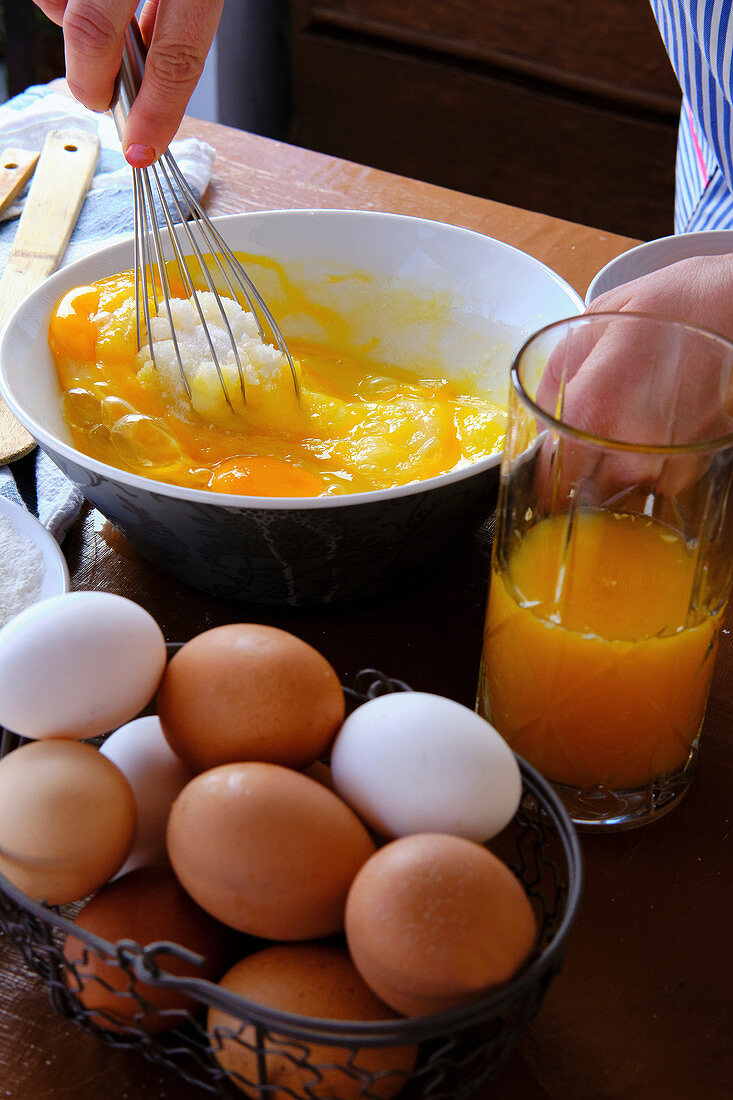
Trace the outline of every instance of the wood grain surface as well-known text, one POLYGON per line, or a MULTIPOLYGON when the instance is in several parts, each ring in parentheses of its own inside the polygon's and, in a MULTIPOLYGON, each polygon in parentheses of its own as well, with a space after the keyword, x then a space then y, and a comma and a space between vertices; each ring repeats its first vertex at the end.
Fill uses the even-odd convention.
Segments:
POLYGON ((337 28, 455 57, 485 61, 509 71, 524 72, 558 84, 674 112, 679 109, 679 89, 651 13, 642 0, 608 0, 602 5, 568 4, 562 0, 526 0, 521 4, 495 2, 489 5, 476 0, 344 0, 299 0, 300 20, 308 26, 337 28))
MULTIPOLYGON (((718 1100, 733 1095, 730 1020, 731 803, 733 668, 729 615, 703 735, 698 773, 686 800, 664 820, 632 833, 582 839, 588 881, 562 973, 555 981, 541 1011, 497 1081, 482 1088, 478 1100, 718 1100)), ((168 640, 183 640, 223 622, 255 620, 292 630, 322 650, 346 684, 360 667, 378 667, 421 688, 473 704, 489 561, 489 527, 434 571, 416 577, 412 587, 365 604, 305 611, 255 608, 209 597, 184 586, 146 563, 98 513, 87 508, 64 545, 75 588, 118 592, 139 602, 157 618, 168 640)), ((218 154, 206 202, 212 214, 262 208, 320 206, 388 210, 454 222, 500 238, 539 257, 584 292, 593 274, 632 241, 218 127, 188 120, 183 129, 212 143, 218 154)), ((193 1100, 205 1094, 147 1064, 140 1056, 111 1050, 54 1014, 41 984, 26 974, 12 948, 0 940, 0 1096, 20 1100, 193 1100)))

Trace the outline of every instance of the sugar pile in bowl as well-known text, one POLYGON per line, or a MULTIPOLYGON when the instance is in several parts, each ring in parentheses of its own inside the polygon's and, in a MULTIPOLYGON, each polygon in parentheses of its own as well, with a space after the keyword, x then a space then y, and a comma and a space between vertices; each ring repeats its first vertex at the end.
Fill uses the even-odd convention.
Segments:
MULTIPOLYGON (((213 292, 201 292, 198 297, 209 337, 190 299, 171 298, 170 305, 174 331, 190 390, 191 403, 198 413, 214 422, 228 419, 227 404, 208 340, 213 344, 226 388, 234 409, 243 412, 244 406, 240 385, 239 367, 230 336, 213 292)), ((248 401, 260 389, 281 389, 283 385, 293 388, 287 357, 278 349, 265 342, 259 331, 255 317, 230 298, 220 298, 238 352, 243 381, 248 390, 248 401)), ((187 400, 168 317, 162 313, 150 319, 155 361, 151 358, 149 348, 144 344, 138 355, 142 377, 155 370, 165 390, 179 402, 187 400)))
POLYGON ((0 514, 0 562, 3 566, 0 570, 0 627, 22 610, 38 599, 44 572, 44 564, 42 554, 32 542, 18 533, 9 519, 0 514))

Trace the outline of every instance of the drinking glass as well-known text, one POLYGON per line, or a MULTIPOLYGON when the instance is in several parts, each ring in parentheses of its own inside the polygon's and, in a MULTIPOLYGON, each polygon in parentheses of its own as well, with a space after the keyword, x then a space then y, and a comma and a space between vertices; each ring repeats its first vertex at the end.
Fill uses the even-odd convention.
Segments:
POLYGON ((733 344, 715 333, 680 322, 635 313, 597 313, 557 322, 535 333, 520 350, 512 367, 506 443, 503 456, 477 706, 520 755, 552 782, 578 827, 608 832, 640 825, 672 809, 691 782, 733 565, 733 418, 733 344))

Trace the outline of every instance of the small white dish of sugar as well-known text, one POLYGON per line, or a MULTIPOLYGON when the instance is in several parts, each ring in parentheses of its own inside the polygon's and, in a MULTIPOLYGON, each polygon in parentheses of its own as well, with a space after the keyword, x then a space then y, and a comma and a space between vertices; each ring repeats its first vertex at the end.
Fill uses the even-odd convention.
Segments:
POLYGON ((43 599, 62 594, 69 589, 69 575, 66 561, 56 540, 36 518, 23 508, 0 496, 0 627, 29 605, 43 599))

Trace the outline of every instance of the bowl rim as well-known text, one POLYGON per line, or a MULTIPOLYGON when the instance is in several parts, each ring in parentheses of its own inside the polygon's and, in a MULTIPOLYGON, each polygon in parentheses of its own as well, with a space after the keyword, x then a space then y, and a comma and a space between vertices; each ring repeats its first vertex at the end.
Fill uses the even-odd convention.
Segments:
MULTIPOLYGON (((57 284, 66 282, 70 274, 95 256, 100 260, 134 244, 134 235, 130 234, 85 255, 58 270, 32 291, 14 310, 0 333, 0 394, 11 411, 36 440, 42 449, 62 455, 67 461, 82 465, 88 472, 132 489, 145 491, 184 502, 218 506, 231 511, 316 510, 383 502, 442 488, 498 467, 501 461, 501 451, 429 478, 383 489, 315 497, 269 497, 219 493, 213 490, 178 486, 126 471, 86 455, 44 428, 18 404, 8 387, 5 375, 5 348, 14 327, 31 302, 48 295, 57 284)), ((566 293, 582 313, 583 299, 566 280, 542 261, 514 246, 476 230, 446 222, 393 212, 344 208, 291 207, 266 210, 254 210, 216 216, 212 220, 225 237, 227 224, 259 219, 279 219, 287 216, 320 217, 330 219, 390 220, 434 228, 468 238, 486 239, 503 251, 520 256, 549 275, 552 282, 566 293)))
POLYGON ((733 251, 733 228, 723 230, 700 230, 687 233, 676 233, 642 242, 620 253, 603 266, 594 276, 588 287, 585 298, 585 305, 589 306, 600 294, 615 289, 627 282, 661 269, 682 259, 699 255, 719 255, 724 253, 717 249, 717 244, 729 246, 723 251, 733 251), (644 265, 644 269, 599 291, 598 286, 605 278, 617 268, 623 269, 628 263, 633 263, 639 256, 650 256, 659 251, 663 257, 667 249, 674 253, 678 244, 683 249, 684 255, 675 255, 661 263, 650 266, 644 265), (695 251, 695 245, 705 246, 695 251))

